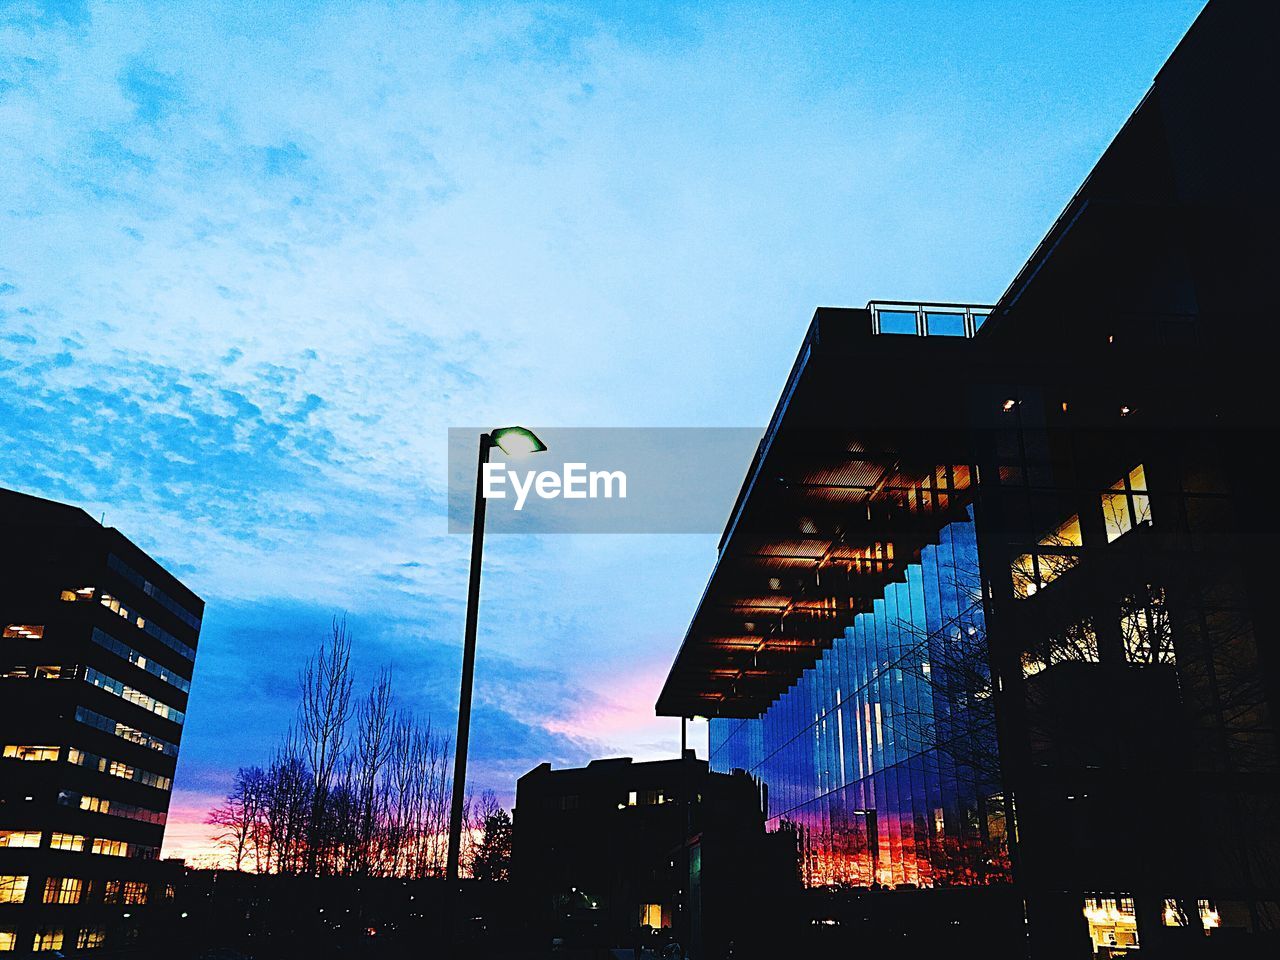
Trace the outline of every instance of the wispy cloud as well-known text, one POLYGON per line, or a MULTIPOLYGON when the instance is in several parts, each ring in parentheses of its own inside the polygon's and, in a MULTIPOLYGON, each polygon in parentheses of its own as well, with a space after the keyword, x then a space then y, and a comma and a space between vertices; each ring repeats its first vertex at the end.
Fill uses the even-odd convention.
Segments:
MULTIPOLYGON (((258 760, 290 708, 291 669, 319 639, 333 610, 350 610, 365 670, 392 663, 413 706, 452 723, 467 542, 444 534, 446 427, 508 420, 555 425, 763 425, 813 306, 891 296, 980 300, 996 296, 1126 113, 1199 5, 1192 0, 1074 6, 883 4, 832 5, 28 3, 0 9, 0 482, 86 506, 158 556, 210 601, 179 779, 180 797, 217 793, 237 759, 258 760)), ((645 717, 712 561, 713 538, 494 538, 487 553, 476 742, 477 784, 507 790, 515 773, 544 759, 573 763, 595 752, 651 753, 675 747, 675 727, 645 717)))

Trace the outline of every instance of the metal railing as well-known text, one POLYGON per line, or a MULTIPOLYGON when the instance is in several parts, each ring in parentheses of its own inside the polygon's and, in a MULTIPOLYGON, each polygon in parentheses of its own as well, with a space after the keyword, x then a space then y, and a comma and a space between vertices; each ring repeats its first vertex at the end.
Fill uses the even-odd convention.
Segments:
POLYGON ((871 301, 866 305, 871 314, 873 335, 890 334, 924 336, 942 336, 972 338, 991 312, 992 306, 983 305, 931 302, 871 301))

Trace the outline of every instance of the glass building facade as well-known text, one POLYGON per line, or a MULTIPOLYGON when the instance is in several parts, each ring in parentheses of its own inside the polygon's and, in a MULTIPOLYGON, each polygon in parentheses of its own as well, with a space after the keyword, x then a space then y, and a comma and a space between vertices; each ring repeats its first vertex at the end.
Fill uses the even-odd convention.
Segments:
MULTIPOLYGON (((1280 178, 1247 147, 1257 90, 1274 88, 1270 39, 1280 30, 1280 9, 1214 0, 1206 8, 1045 238, 993 307, 889 302, 816 311, 721 539, 714 567, 656 705, 658 715, 710 717, 710 763, 756 776, 773 830, 795 832, 802 880, 811 888, 929 887, 928 895, 874 898, 882 915, 898 907, 924 915, 967 897, 970 919, 1012 896, 1018 907, 1000 939, 1007 956, 1049 958, 1274 954, 1280 922, 1280 640, 1276 639, 1274 520, 1256 486, 1273 472, 1275 331, 1263 279, 1273 272, 1280 178)), ((848 920, 861 932, 872 910, 850 892, 848 920)))
POLYGON ((868 611, 857 616, 816 663, 758 719, 711 719, 709 760, 716 771, 748 770, 762 785, 769 828, 794 830, 800 845, 802 878, 807 885, 949 886, 1000 883, 1009 880, 1004 801, 999 792, 999 759, 988 669, 982 651, 986 638, 974 524, 970 518, 942 527, 937 543, 925 546, 899 582, 890 583, 868 611))

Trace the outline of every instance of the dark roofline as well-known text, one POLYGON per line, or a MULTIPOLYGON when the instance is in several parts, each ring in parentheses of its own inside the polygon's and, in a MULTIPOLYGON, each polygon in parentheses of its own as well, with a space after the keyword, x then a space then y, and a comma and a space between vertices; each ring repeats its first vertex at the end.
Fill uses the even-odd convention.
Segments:
POLYGON ((149 566, 147 573, 150 578, 161 577, 165 582, 161 586, 190 608, 191 613, 203 619, 204 600, 163 564, 117 528, 103 525, 80 507, 6 488, 0 488, 0 522, 15 525, 54 524, 62 526, 92 530, 115 541, 124 547, 125 552, 133 555, 127 558, 136 563, 140 557, 149 566))
POLYGON ((21 523, 28 519, 44 523, 62 523, 66 525, 92 527, 104 529, 101 524, 81 508, 34 495, 7 488, 0 488, 0 517, 7 523, 21 523))
POLYGON ((705 765, 709 762, 704 759, 698 759, 692 750, 688 750, 689 756, 675 757, 644 761, 635 761, 630 757, 615 757, 597 758, 590 760, 583 766, 573 767, 553 768, 551 762, 543 762, 517 778, 518 782, 530 777, 545 775, 573 774, 577 775, 620 770, 644 770, 665 766, 691 764, 696 765, 705 765))
POLYGON ((1088 199, 1085 195, 1097 172, 1111 155, 1138 115, 1149 102, 1157 85, 1176 60, 1186 53, 1189 41, 1205 21, 1222 5, 1220 0, 1210 0, 1201 10, 1157 71, 1148 88, 1092 166, 1086 176, 1008 286, 998 299, 983 329, 989 331, 999 327, 1025 291, 1088 206, 1088 199))
POLYGON ((989 306, 942 301, 898 300, 872 300, 864 307, 818 307, 812 316, 769 423, 755 451, 718 544, 716 559, 673 660, 655 708, 659 716, 705 716, 706 703, 688 711, 671 702, 669 691, 674 680, 685 670, 692 669, 686 657, 695 648, 696 628, 700 613, 706 608, 729 556, 733 555, 735 540, 753 498, 769 478, 765 471, 772 449, 783 432, 788 413, 798 393, 825 369, 824 352, 849 350, 853 344, 893 343, 896 349, 924 348, 925 343, 970 343, 971 337, 934 336, 915 334, 876 333, 872 314, 881 306, 899 306, 920 309, 964 310, 967 316, 976 309, 989 316, 989 306))

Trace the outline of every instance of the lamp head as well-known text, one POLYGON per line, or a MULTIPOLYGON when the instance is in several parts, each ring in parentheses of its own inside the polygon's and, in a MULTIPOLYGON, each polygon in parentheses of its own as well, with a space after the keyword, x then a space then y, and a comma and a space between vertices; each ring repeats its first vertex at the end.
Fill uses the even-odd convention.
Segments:
POLYGON ((491 442, 509 456, 518 456, 545 451, 547 447, 532 431, 523 427, 513 426, 494 429, 489 435, 491 442))

